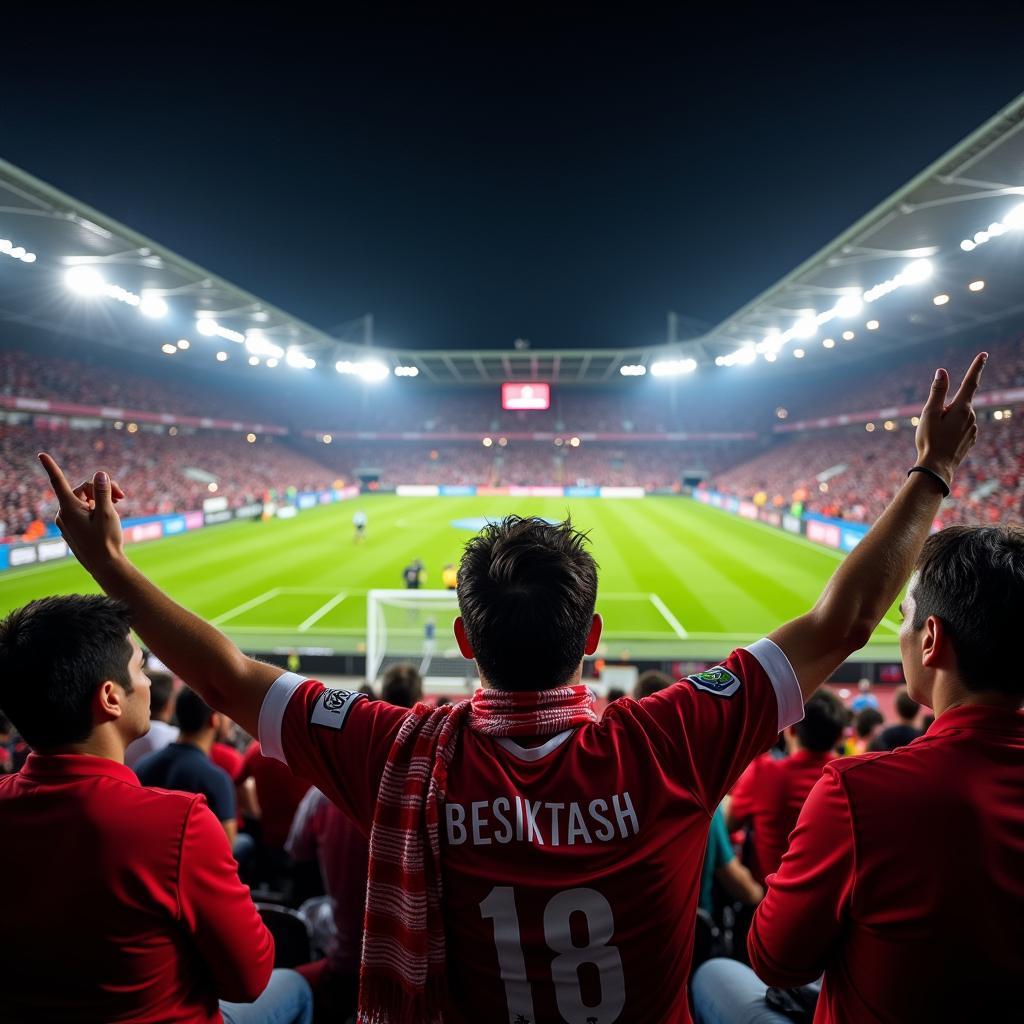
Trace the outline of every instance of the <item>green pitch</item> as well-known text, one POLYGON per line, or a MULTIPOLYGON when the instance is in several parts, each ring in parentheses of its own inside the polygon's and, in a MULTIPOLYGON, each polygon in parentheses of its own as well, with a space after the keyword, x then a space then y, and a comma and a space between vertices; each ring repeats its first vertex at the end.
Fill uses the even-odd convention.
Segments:
MULTIPOLYGON (((354 653, 365 650, 367 590, 402 588, 401 571, 414 558, 422 559, 428 574, 426 588, 440 588, 442 566, 457 559, 471 532, 452 523, 514 513, 560 519, 570 510, 576 526, 591 531, 592 550, 600 565, 599 611, 606 621, 602 653, 611 658, 636 657, 715 659, 810 608, 842 556, 804 540, 681 498, 647 498, 640 500, 484 498, 404 498, 376 495, 302 512, 296 519, 234 523, 130 547, 131 560, 174 598, 221 627, 246 649, 256 651, 322 648, 354 653), (366 540, 356 545, 350 520, 358 507, 369 516, 366 540)), ((0 578, 0 613, 47 594, 95 591, 95 585, 74 562, 62 562, 5 573, 0 578)), ((890 612, 863 657, 898 661, 896 619, 890 612)), ((438 621, 438 641, 446 642, 448 624, 438 621)))

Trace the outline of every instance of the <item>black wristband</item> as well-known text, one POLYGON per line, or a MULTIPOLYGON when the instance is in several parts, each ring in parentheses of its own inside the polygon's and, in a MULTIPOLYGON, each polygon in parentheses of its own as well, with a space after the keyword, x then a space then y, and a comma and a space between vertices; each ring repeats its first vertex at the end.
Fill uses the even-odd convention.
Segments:
POLYGON ((912 473, 922 473, 929 476, 939 483, 943 492, 943 497, 948 497, 950 494, 950 488, 942 476, 930 468, 920 465, 915 465, 907 473, 908 478, 912 473))

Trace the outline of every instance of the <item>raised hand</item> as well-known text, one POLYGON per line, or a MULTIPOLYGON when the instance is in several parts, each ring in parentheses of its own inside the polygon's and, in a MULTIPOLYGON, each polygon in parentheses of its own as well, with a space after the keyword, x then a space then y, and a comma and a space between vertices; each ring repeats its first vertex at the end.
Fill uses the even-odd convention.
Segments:
POLYGON ((120 520, 113 504, 124 497, 123 490, 102 471, 97 472, 92 479, 72 489, 56 461, 48 453, 40 453, 39 458, 59 502, 59 510, 55 523, 79 562, 94 576, 106 563, 123 555, 123 545, 120 520))
POLYGON ((952 401, 946 404, 950 378, 944 369, 937 370, 927 402, 923 409, 915 437, 918 454, 918 463, 936 472, 949 484, 955 472, 974 444, 978 433, 976 415, 972 405, 988 355, 984 351, 975 357, 952 401))

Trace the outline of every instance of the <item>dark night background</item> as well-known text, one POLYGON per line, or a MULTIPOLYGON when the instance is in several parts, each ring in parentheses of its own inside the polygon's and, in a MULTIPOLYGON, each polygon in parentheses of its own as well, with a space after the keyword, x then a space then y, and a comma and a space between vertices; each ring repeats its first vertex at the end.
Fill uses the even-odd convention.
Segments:
POLYGON ((333 15, 5 18, 0 155, 322 329, 372 310, 379 344, 414 347, 507 347, 519 336, 540 347, 646 344, 663 340, 667 309, 712 324, 753 297, 1024 90, 1024 5, 933 5, 922 13, 830 4, 797 14, 776 6, 759 15, 643 14, 641 7, 605 20, 582 7, 555 4, 542 13, 410 13, 397 9, 333 15))

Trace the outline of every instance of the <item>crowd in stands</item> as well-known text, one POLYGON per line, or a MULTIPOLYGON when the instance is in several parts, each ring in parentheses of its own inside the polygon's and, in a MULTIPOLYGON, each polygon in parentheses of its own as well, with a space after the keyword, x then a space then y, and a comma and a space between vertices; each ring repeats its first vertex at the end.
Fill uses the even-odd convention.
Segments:
POLYGON ((141 369, 126 366, 124 359, 98 353, 95 349, 84 351, 74 357, 13 348, 0 348, 0 395, 43 399, 80 405, 113 407, 140 412, 166 413, 232 419, 262 420, 251 403, 237 399, 204 381, 198 375, 193 379, 170 377, 165 366, 160 374, 155 366, 142 362, 141 369))
MULTIPOLYGON (((799 501, 807 511, 871 523, 903 478, 905 420, 891 433, 879 421, 870 435, 859 427, 769 436, 775 405, 784 400, 790 422, 815 415, 919 402, 936 360, 955 368, 965 361, 969 346, 962 342, 896 356, 882 369, 855 369, 852 376, 790 381, 791 397, 723 402, 718 385, 660 391, 656 403, 646 380, 628 394, 555 388, 551 411, 501 413, 491 392, 419 389, 414 402, 382 401, 367 388, 342 400, 320 381, 299 396, 303 383, 294 373, 279 389, 257 381, 248 393, 192 379, 178 367, 173 375, 148 376, 148 360, 133 356, 130 366, 111 372, 110 353, 52 354, 0 348, 0 394, 129 406, 141 410, 238 417, 355 430, 493 431, 491 448, 473 443, 370 442, 336 438, 330 446, 299 436, 247 443, 243 434, 160 427, 109 423, 94 429, 64 429, 67 419, 21 414, 7 425, 0 418, 0 471, 9 483, 0 497, 0 538, 34 535, 50 518, 53 504, 35 494, 25 470, 39 447, 52 446, 72 469, 100 458, 116 476, 132 477, 133 487, 121 509, 126 516, 191 510, 210 494, 209 484, 236 506, 272 488, 319 489, 370 468, 380 485, 407 484, 678 487, 682 478, 712 475, 717 489, 785 508, 799 501), (578 448, 567 443, 575 433, 753 428, 760 430, 761 442, 624 443, 584 441, 578 448), (502 431, 564 430, 564 443, 501 441, 502 431)), ((1024 415, 1009 415, 992 426, 968 461, 938 522, 985 523, 1020 515, 1024 504, 1024 415)), ((1013 335, 995 342, 987 388, 1015 387, 1024 383, 1024 337, 1013 335)))
POLYGON ((54 429, 0 424, 0 472, 6 484, 0 495, 0 537, 24 535, 34 523, 51 522, 56 508, 52 494, 41 493, 31 475, 37 451, 45 448, 58 456, 73 475, 82 477, 100 462, 114 478, 132 481, 119 508, 123 516, 143 516, 201 509, 204 498, 224 496, 232 508, 261 497, 272 488, 283 494, 288 487, 311 490, 330 486, 335 478, 331 471, 275 438, 263 437, 250 444, 242 433, 205 430, 193 432, 178 427, 175 435, 140 427, 137 431, 106 429, 75 430, 62 424, 54 429))
MULTIPOLYGON (((910 426, 888 431, 879 425, 871 434, 861 426, 840 431, 811 432, 795 436, 750 460, 718 474, 711 483, 717 490, 787 510, 794 502, 801 504, 806 511, 868 524, 876 519, 905 478, 910 426)), ((938 519, 941 524, 985 525, 1003 520, 1019 520, 1024 512, 1024 418, 1015 415, 998 421, 990 420, 977 446, 972 450, 954 483, 951 499, 940 510, 938 519)))
POLYGON ((577 447, 541 442, 510 442, 502 447, 496 440, 487 448, 476 442, 441 445, 334 442, 330 445, 308 442, 302 450, 333 467, 342 478, 353 481, 359 476, 375 475, 381 484, 481 484, 493 486, 533 485, 576 486, 641 486, 648 489, 677 487, 684 474, 692 472, 703 475, 741 459, 753 446, 742 442, 688 445, 684 448, 642 443, 626 446, 588 441, 577 447))

